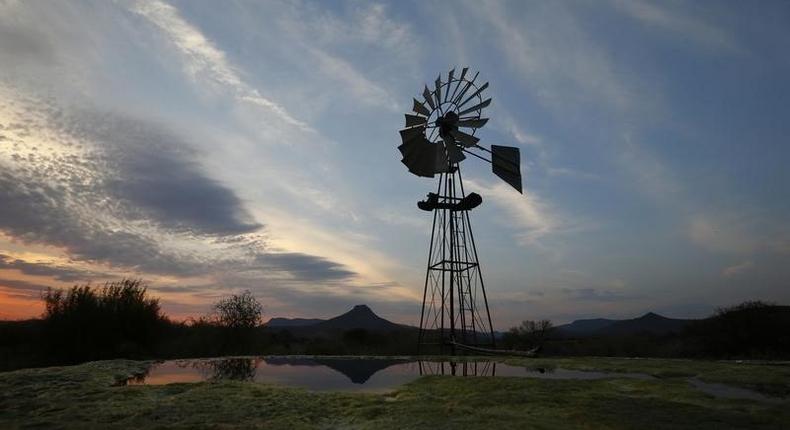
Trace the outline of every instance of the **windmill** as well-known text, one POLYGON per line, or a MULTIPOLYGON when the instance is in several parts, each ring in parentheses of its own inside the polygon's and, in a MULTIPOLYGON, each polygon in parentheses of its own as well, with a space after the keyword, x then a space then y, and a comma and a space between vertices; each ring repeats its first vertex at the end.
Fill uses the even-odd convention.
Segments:
POLYGON ((466 193, 462 180, 460 164, 468 154, 491 164, 493 173, 517 190, 522 193, 519 149, 515 147, 492 145, 490 149, 483 147, 475 133, 489 121, 482 117, 483 110, 491 104, 491 98, 485 99, 483 94, 489 83, 477 84, 478 72, 471 77, 467 66, 457 76, 456 69, 450 70, 444 82, 440 73, 431 89, 426 84, 420 98, 414 98, 412 112, 405 114, 405 128, 400 131, 402 143, 398 148, 403 156, 402 161, 411 173, 423 177, 438 178, 437 190, 428 194, 426 200, 418 202, 418 208, 433 213, 433 222, 425 281, 418 345, 421 352, 432 351, 455 354, 457 349, 476 350, 495 347, 494 333, 476 247, 468 213, 482 203, 482 197, 475 192, 466 193))

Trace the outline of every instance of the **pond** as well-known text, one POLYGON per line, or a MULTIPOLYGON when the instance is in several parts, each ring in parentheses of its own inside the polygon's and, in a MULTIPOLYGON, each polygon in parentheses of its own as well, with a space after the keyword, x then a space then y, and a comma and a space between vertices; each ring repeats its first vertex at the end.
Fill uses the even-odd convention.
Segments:
POLYGON ((526 377, 548 379, 581 379, 586 380, 618 377, 623 378, 654 379, 651 375, 635 373, 616 373, 581 371, 558 368, 530 368, 509 365, 492 361, 421 361, 402 358, 329 358, 307 357, 233 357, 235 358, 176 360, 159 362, 152 365, 146 373, 123 382, 127 385, 156 385, 208 381, 235 380, 277 384, 305 388, 315 391, 385 392, 390 391, 423 375, 492 376, 526 377))

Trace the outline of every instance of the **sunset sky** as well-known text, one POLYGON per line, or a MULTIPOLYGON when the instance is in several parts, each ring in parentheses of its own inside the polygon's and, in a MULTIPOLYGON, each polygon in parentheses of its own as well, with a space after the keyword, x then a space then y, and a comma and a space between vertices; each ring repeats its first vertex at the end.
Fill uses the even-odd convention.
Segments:
POLYGON ((524 319, 548 318, 558 323, 586 317, 631 318, 651 310, 671 317, 703 317, 717 307, 751 299, 790 303, 790 2, 496 1, 291 1, 0 1, 0 320, 39 316, 41 289, 143 277, 168 314, 177 318, 204 315, 221 296, 248 289, 264 304, 265 317, 332 317, 364 302, 386 319, 417 325, 432 217, 414 204, 436 186, 434 180, 412 176, 400 162, 398 129, 423 85, 454 67, 471 66, 490 87, 490 122, 481 131, 482 143, 519 146, 523 162, 524 192, 522 196, 490 174, 490 167, 471 158, 462 165, 467 190, 481 193, 484 203, 471 214, 495 327, 501 330, 524 319))

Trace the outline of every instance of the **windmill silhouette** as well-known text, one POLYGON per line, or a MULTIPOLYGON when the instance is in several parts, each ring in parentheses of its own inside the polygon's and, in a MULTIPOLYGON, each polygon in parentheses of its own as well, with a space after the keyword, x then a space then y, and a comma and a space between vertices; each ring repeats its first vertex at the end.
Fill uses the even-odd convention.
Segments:
POLYGON ((425 85, 420 101, 414 97, 412 112, 405 114, 405 128, 400 131, 402 143, 398 148, 403 156, 402 161, 411 173, 423 177, 439 177, 436 192, 429 193, 426 200, 418 202, 418 208, 434 213, 424 288, 418 345, 420 352, 435 352, 455 354, 458 350, 479 350, 496 347, 493 327, 469 213, 482 203, 482 197, 475 192, 466 193, 459 166, 468 154, 492 164, 492 172, 521 193, 520 150, 515 147, 492 145, 490 149, 483 147, 475 133, 489 121, 482 117, 483 110, 491 104, 491 98, 484 99, 483 93, 488 87, 488 83, 477 86, 479 72, 469 79, 469 68, 465 67, 458 76, 450 69, 445 82, 439 74, 432 89, 425 85))

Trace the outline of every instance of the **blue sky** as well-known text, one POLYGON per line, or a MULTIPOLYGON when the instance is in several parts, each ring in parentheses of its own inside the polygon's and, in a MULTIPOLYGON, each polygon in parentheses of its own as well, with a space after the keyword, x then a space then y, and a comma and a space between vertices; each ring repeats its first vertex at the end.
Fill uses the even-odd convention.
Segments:
POLYGON ((471 214, 496 328, 505 328, 523 319, 549 318, 559 323, 582 317, 632 317, 651 310, 677 317, 702 317, 717 307, 753 298, 786 303, 790 298, 789 149, 790 123, 790 6, 786 3, 610 1, 548 2, 261 2, 155 1, 79 2, 9 1, 0 3, 0 319, 34 314, 40 288, 106 280, 128 275, 145 277, 171 315, 200 315, 222 294, 248 289, 261 299, 268 316, 333 316, 363 302, 388 319, 417 323, 431 218, 414 204, 435 186, 433 180, 411 176, 400 162, 398 129, 423 85, 452 68, 469 66, 490 84, 490 122, 480 131, 483 143, 521 147, 525 193, 517 194, 474 158, 463 163, 467 188, 482 194, 485 203, 471 214))

